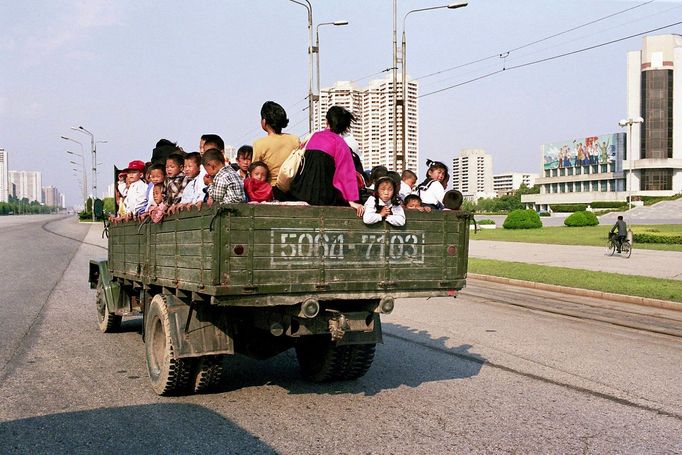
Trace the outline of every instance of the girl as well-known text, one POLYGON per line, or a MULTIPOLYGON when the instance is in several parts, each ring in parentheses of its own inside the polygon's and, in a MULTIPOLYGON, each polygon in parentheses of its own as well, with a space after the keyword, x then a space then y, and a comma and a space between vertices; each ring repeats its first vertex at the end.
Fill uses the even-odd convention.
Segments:
POLYGON ((264 202, 273 200, 273 188, 269 183, 269 170, 267 165, 262 161, 254 161, 248 168, 248 176, 244 180, 244 187, 248 201, 251 202, 264 202))
POLYGON ((443 197, 445 193, 445 188, 444 184, 445 180, 448 175, 448 169, 446 165, 441 162, 435 161, 427 160, 427 164, 429 167, 427 173, 427 177, 418 187, 419 196, 420 196, 423 204, 438 210, 443 209, 443 197))
POLYGON ((365 208, 363 218, 364 224, 373 224, 384 220, 395 226, 403 226, 405 223, 405 214, 397 198, 396 183, 391 177, 386 176, 378 178, 375 184, 375 188, 374 195, 369 197, 364 206, 365 208))

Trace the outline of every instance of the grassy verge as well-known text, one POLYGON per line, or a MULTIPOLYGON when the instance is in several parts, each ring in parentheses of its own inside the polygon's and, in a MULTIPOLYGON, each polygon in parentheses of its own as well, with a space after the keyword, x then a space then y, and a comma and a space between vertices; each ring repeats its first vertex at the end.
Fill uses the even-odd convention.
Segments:
MULTIPOLYGON (((491 240, 534 243, 572 245, 605 246, 611 226, 603 226, 571 227, 564 226, 556 227, 545 227, 538 229, 519 230, 499 229, 482 230, 469 238, 473 240, 491 240)), ((662 233, 663 232, 682 235, 682 225, 638 225, 632 226, 633 232, 642 232, 648 229, 655 229, 662 233)), ((634 249, 643 249, 677 251, 682 251, 682 244, 656 244, 634 243, 634 249)))
POLYGON ((484 259, 469 258, 468 272, 549 284, 634 296, 673 301, 682 303, 682 281, 656 278, 634 275, 627 275, 605 272, 597 272, 561 267, 543 266, 532 264, 484 259))

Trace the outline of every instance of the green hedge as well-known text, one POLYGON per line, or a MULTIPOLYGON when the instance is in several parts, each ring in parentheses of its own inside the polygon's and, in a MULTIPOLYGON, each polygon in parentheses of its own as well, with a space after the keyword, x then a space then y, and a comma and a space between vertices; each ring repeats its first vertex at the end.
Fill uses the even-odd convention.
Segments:
POLYGON ((490 219, 484 219, 480 220, 476 220, 476 223, 479 225, 494 225, 496 224, 494 220, 490 219))
POLYGON ((520 208, 509 213, 503 224, 504 229, 533 229, 540 228, 543 226, 539 216, 533 209, 524 210, 520 208))
POLYGON ((637 243, 645 243, 668 244, 682 244, 682 235, 662 234, 647 232, 645 233, 633 233, 633 241, 637 243))
POLYGON ((572 214, 565 219, 564 222, 565 225, 571 227, 594 226, 600 224, 595 214, 591 212, 587 211, 577 211, 572 214))
POLYGON ((585 211, 587 208, 587 204, 560 204, 556 205, 550 205, 551 210, 555 212, 572 212, 585 211))
POLYGON ((619 201, 595 201, 590 204, 593 209, 597 209, 602 208, 606 209, 609 208, 618 208, 627 206, 627 202, 619 201))

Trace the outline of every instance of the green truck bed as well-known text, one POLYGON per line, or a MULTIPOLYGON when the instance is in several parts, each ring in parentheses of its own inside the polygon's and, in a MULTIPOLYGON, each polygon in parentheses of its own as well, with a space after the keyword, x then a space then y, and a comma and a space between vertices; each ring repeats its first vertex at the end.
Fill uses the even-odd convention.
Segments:
POLYGON ((130 222, 110 225, 108 267, 112 276, 145 286, 159 286, 210 296, 212 304, 243 306, 267 306, 298 303, 313 295, 317 299, 353 297, 357 298, 406 297, 454 295, 466 282, 470 213, 451 211, 424 213, 408 210, 406 226, 394 227, 385 222, 367 226, 349 208, 255 204, 231 204, 171 215, 158 224, 130 222))

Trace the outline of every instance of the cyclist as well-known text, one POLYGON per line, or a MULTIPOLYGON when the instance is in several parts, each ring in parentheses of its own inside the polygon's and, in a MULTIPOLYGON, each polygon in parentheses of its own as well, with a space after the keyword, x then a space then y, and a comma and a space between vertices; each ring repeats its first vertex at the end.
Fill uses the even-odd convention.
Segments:
POLYGON ((610 236, 613 236, 615 231, 617 230, 617 234, 615 236, 615 241, 618 253, 622 252, 621 251, 621 247, 622 243, 627 237, 627 226, 624 220, 623 221, 623 216, 618 216, 617 221, 611 229, 609 233, 610 236))

